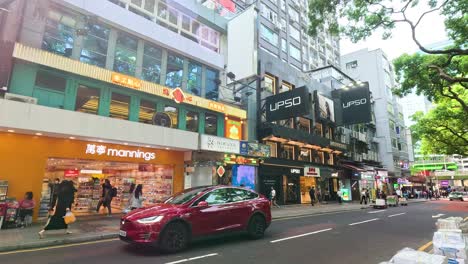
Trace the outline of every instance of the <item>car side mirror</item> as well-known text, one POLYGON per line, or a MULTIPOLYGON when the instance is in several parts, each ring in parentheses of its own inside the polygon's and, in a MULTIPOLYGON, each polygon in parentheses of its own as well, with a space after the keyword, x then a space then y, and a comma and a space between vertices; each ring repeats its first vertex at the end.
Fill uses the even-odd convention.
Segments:
POLYGON ((209 206, 208 202, 204 201, 200 201, 197 206, 200 207, 208 207, 209 206))

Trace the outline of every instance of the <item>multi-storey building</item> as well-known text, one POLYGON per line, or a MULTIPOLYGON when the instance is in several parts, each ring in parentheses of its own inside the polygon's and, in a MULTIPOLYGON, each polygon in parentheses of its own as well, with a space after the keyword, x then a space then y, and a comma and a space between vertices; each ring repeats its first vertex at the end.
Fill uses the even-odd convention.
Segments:
POLYGON ((394 78, 394 73, 392 65, 382 50, 379 49, 370 51, 366 49, 362 49, 352 53, 341 56, 342 69, 350 76, 357 79, 369 82, 371 92, 373 96, 377 133, 376 138, 379 143, 379 152, 382 163, 389 173, 389 176, 396 177, 409 176, 409 163, 407 138, 406 137, 404 119, 402 109, 397 103, 397 99, 392 92, 392 88, 396 86, 394 78))
POLYGON ((468 188, 468 158, 458 155, 438 155, 435 154, 431 155, 419 155, 415 156, 415 160, 413 165, 411 165, 411 171, 415 178, 418 177, 423 179, 427 186, 434 188, 448 188, 449 186, 454 189, 465 190, 468 188))
POLYGON ((2 66, 2 83, 6 84, 6 92, 0 102, 0 154, 5 165, 0 168, 1 180, 9 180, 8 196, 21 197, 27 191, 33 191, 37 199, 42 198, 39 215, 44 215, 50 194, 47 183, 54 178, 73 180, 78 190, 76 211, 85 213, 93 210, 99 195, 99 179, 108 179, 120 190, 114 206, 118 208, 125 205, 126 192, 132 183, 143 183, 148 203, 160 200, 174 192, 190 186, 216 182, 229 169, 227 165, 216 172, 220 175, 212 178, 217 167, 226 163, 225 154, 239 155, 240 140, 244 139, 243 128, 247 127, 246 110, 225 102, 220 87, 225 85, 224 73, 227 62, 227 27, 229 20, 217 14, 194 0, 174 1, 144 0, 61 0, 39 1, 13 0, 3 7, 9 12, 1 12, 2 65, 12 66, 6 72, 2 66))

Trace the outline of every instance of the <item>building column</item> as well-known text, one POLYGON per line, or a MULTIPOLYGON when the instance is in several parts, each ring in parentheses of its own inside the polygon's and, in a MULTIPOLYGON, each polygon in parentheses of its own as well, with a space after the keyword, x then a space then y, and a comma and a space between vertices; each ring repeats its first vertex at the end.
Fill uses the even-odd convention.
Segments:
POLYGON ((166 49, 162 49, 161 66, 160 79, 160 83, 161 85, 165 85, 166 81, 167 67, 168 57, 168 53, 166 49))
POLYGON ((118 35, 118 33, 116 29, 111 29, 109 36, 107 54, 106 65, 105 67, 110 70, 113 70, 114 61, 115 55, 115 51, 118 35))
POLYGON ((143 65, 144 45, 144 41, 141 39, 140 39, 138 41, 137 53, 136 60, 136 64, 135 77, 140 78, 141 80, 143 65))

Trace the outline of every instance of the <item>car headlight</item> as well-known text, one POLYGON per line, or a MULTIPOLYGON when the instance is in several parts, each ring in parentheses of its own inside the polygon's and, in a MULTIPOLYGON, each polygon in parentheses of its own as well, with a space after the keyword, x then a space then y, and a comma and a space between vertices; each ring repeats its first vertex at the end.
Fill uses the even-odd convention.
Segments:
POLYGON ((143 224, 149 224, 159 222, 163 219, 163 216, 155 216, 151 217, 144 218, 137 220, 138 223, 143 224))

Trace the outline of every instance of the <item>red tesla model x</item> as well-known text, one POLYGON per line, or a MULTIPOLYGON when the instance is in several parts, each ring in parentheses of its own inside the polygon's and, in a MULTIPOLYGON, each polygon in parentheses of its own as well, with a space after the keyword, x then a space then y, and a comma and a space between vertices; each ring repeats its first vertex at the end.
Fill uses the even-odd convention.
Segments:
POLYGON ((192 239, 225 233, 234 231, 245 232, 253 239, 261 238, 271 222, 271 211, 268 199, 249 189, 229 186, 206 186, 187 189, 172 196, 163 203, 132 211, 121 219, 121 223, 119 235, 121 240, 132 243, 154 245, 164 252, 173 253, 184 249, 192 239))

